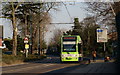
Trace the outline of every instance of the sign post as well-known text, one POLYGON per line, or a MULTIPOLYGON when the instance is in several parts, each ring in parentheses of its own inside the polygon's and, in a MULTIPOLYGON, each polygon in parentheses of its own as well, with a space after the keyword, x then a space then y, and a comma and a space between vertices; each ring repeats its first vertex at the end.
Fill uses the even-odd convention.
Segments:
POLYGON ((28 57, 28 54, 29 44, 25 44, 26 53, 26 57, 28 57))
POLYGON ((27 58, 28 56, 28 48, 29 50, 28 38, 26 37, 24 38, 25 48, 25 54, 27 58))
POLYGON ((0 48, 2 48, 2 44, 3 38, 3 26, 0 25, 0 48))
POLYGON ((106 44, 105 44, 108 40, 107 35, 107 29, 105 28, 98 28, 97 31, 97 42, 100 43, 104 43, 104 57, 105 57, 106 48, 106 44))

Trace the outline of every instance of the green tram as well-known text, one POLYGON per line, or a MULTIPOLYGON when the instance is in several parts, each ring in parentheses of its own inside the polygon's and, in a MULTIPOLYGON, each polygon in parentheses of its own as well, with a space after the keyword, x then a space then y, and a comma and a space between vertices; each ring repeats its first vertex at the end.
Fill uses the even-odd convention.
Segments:
POLYGON ((83 52, 81 48, 82 48, 82 41, 80 36, 78 35, 64 35, 63 37, 62 35, 61 42, 61 58, 60 56, 61 62, 77 61, 78 61, 78 62, 83 60, 83 52))

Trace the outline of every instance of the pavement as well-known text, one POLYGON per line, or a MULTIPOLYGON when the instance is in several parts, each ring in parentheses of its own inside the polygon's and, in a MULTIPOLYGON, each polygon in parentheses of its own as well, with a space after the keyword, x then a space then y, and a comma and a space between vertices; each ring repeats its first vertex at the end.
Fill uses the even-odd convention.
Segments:
MULTIPOLYGON (((91 63, 100 63, 104 62, 104 59, 97 59, 95 62, 92 60, 91 59, 91 63)), ((108 62, 114 62, 114 59, 112 59, 108 62)))

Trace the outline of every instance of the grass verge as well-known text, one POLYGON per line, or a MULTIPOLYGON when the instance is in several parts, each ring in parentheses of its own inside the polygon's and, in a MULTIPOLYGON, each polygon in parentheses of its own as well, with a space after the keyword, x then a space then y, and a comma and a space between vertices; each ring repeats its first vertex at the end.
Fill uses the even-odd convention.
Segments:
POLYGON ((44 55, 39 55, 41 56, 35 55, 28 55, 27 59, 24 55, 20 55, 14 56, 12 55, 2 54, 2 62, 1 60, 2 65, 0 65, 1 66, 3 66, 15 64, 20 64, 26 62, 34 61, 39 60, 46 58, 46 56, 44 55))

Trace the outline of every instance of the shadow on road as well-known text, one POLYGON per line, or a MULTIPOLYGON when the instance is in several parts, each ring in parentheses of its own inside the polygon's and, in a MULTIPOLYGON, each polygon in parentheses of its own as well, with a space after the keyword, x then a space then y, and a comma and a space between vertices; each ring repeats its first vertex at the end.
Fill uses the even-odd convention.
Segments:
POLYGON ((112 75, 110 74, 115 75, 120 75, 117 73, 120 73, 118 68, 118 64, 116 64, 112 62, 105 62, 103 63, 93 63, 89 65, 85 64, 73 66, 60 69, 52 71, 42 74, 42 75, 46 75, 49 74, 47 75, 52 74, 59 74, 66 75, 70 74, 68 75, 72 74, 77 75, 75 74, 84 75, 90 75, 88 74, 94 75, 95 74, 100 75, 98 74, 102 75, 100 74, 105 75, 107 74, 112 75))
POLYGON ((53 65, 53 63, 60 64, 61 62, 60 61, 60 57, 58 56, 47 56, 47 58, 45 58, 45 59, 32 62, 28 62, 31 63, 46 63, 44 64, 48 63, 52 63, 53 65))
POLYGON ((86 61, 90 62, 88 61, 91 61, 87 58, 83 58, 83 59, 85 62, 79 62, 81 61, 77 62, 69 62, 71 61, 67 62, 61 62, 60 60, 60 56, 49 55, 49 57, 48 55, 46 59, 45 57, 45 59, 32 62, 28 62, 31 63, 40 63, 47 64, 45 63, 50 64, 76 64, 74 63, 79 64, 84 64, 86 61))
POLYGON ((79 65, 73 66, 60 69, 48 72, 45 74, 49 73, 47 74, 52 73, 70 73, 71 70, 75 70, 79 68, 84 68, 89 65, 85 64, 81 64, 79 65))

